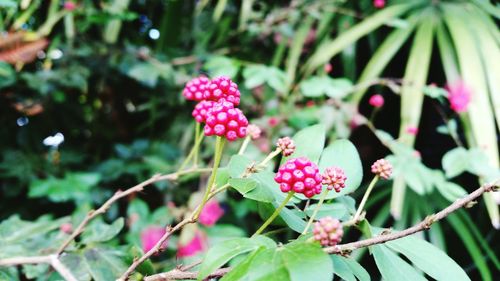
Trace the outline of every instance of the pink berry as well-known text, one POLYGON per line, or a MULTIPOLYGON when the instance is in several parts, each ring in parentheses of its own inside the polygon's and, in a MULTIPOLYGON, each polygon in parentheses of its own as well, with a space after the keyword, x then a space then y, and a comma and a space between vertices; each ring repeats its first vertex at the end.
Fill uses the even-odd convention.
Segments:
POLYGON ((63 8, 67 11, 71 11, 75 10, 77 6, 76 5, 73 1, 66 1, 63 6, 63 8))
POLYGON ((288 156, 289 156, 295 152, 296 147, 293 140, 291 138, 287 137, 279 138, 276 144, 278 148, 282 151, 283 156, 287 157, 288 156))
POLYGON ((337 219, 328 216, 321 219, 314 224, 313 232, 313 236, 315 240, 320 242, 322 246, 333 246, 337 245, 341 241, 343 234, 343 230, 341 222, 337 219))
POLYGON ((207 117, 207 115, 208 111, 212 108, 215 103, 216 102, 203 100, 197 104, 192 112, 192 116, 194 117, 196 121, 200 123, 204 123, 207 117))
POLYGON ((374 94, 376 95, 371 96, 369 100, 369 104, 374 107, 377 108, 379 108, 383 106, 384 104, 384 100, 383 96, 379 94, 374 94))
POLYGON ((236 107, 240 102, 240 92, 238 88, 237 84, 227 77, 221 76, 212 80, 208 86, 208 90, 204 92, 204 99, 209 100, 215 101, 219 101, 220 99, 224 99, 228 102, 233 103, 236 107))
POLYGON ((342 191, 340 190, 345 187, 345 182, 347 178, 343 169, 338 167, 327 167, 323 175, 322 185, 327 185, 328 190, 332 190, 333 189, 337 192, 338 192, 342 191))
POLYGON ((255 140, 256 139, 260 138, 262 131, 257 125, 253 124, 249 124, 247 128, 247 135, 251 137, 251 139, 255 140))
POLYGON ((60 227, 60 231, 67 234, 71 234, 73 230, 73 227, 71 223, 63 223, 60 227))
POLYGON ((197 230, 192 240, 185 244, 184 245, 179 242, 178 247, 177 256, 180 257, 187 257, 195 255, 200 252, 204 251, 207 247, 207 239, 206 235, 202 232, 198 230, 197 230))
POLYGON ((286 192, 293 191, 297 193, 301 193, 310 198, 317 194, 320 194, 322 190, 322 178, 317 165, 308 160, 307 158, 302 157, 300 158, 294 158, 290 159, 280 167, 274 179, 280 186, 281 192, 286 192))
POLYGON ((198 221, 202 224, 208 227, 210 227, 214 225, 220 218, 224 213, 224 209, 220 207, 220 205, 218 201, 214 199, 213 199, 209 201, 208 201, 201 211, 198 221))
POLYGON ((278 118, 274 117, 270 117, 268 120, 268 123, 270 127, 274 127, 278 125, 280 121, 278 118))
POLYGON ((392 165, 387 160, 383 159, 378 159, 371 167, 371 172, 385 179, 389 179, 392 173, 392 165))
POLYGON ((324 65, 324 70, 327 74, 331 72, 333 69, 333 68, 332 64, 328 63, 324 65))
POLYGON ((378 9, 384 8, 386 3, 385 4, 385 0, 374 0, 373 3, 374 7, 378 9))
POLYGON ((408 134, 413 135, 417 135, 419 131, 420 130, 416 127, 411 126, 407 128, 406 131, 408 134))
POLYGON ((187 100, 200 101, 204 100, 204 97, 205 93, 208 89, 208 85, 210 84, 210 80, 206 77, 202 76, 195 78, 186 83, 185 87, 182 93, 183 95, 187 100))
POLYGON ((205 121, 204 134, 208 136, 216 135, 221 137, 225 137, 228 141, 233 141, 239 138, 244 138, 247 133, 248 122, 241 110, 234 108, 234 104, 223 99, 215 103, 207 113, 205 121))

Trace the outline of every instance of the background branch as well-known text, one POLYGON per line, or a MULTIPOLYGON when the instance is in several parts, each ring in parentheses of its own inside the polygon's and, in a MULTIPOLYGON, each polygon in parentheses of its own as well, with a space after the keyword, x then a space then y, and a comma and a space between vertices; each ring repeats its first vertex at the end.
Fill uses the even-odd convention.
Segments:
POLYGON ((20 257, 10 258, 0 260, 0 267, 5 266, 12 266, 28 264, 42 264, 44 263, 49 264, 67 281, 78 281, 73 275, 67 267, 59 260, 57 255, 49 255, 45 256, 20 257))

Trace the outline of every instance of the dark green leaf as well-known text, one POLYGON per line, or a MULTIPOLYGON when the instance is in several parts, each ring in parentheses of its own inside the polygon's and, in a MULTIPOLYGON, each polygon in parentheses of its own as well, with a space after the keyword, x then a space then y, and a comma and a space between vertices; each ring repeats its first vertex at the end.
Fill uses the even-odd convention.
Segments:
POLYGON ((407 263, 396 254, 389 249, 384 245, 376 245, 371 247, 374 258, 377 266, 384 280, 389 281, 412 280, 410 281, 419 280, 425 281, 426 279, 415 270, 412 266, 407 263))

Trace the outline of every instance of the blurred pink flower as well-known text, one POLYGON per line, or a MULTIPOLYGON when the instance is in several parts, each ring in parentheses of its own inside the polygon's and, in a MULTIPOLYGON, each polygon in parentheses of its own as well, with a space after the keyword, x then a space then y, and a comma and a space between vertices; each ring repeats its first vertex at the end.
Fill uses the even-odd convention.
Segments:
MULTIPOLYGON (((140 237, 143 251, 145 253, 152 249, 165 233, 166 231, 164 227, 156 226, 150 226, 141 232, 140 237)), ((166 241, 161 245, 164 249, 167 245, 167 241, 166 241)))
POLYGON ((448 93, 448 99, 450 103, 450 108, 454 111, 458 113, 466 112, 469 104, 471 100, 471 91, 463 81, 460 80, 446 86, 448 93))
POLYGON ((333 67, 331 63, 328 63, 324 65, 324 70, 326 73, 330 73, 333 69, 333 67))
POLYGON ((374 0, 373 3, 374 7, 378 9, 384 8, 386 3, 385 4, 385 0, 374 0))
POLYGON ((206 249, 206 236, 201 232, 199 231, 198 230, 192 240, 185 245, 178 244, 178 248, 177 255, 179 257, 187 257, 192 256, 206 249))
POLYGON ((214 225, 223 215, 225 210, 221 208, 217 200, 213 199, 209 201, 208 201, 201 211, 199 218, 199 222, 204 225, 209 227, 214 225))
POLYGON ((280 120, 276 117, 270 117, 268 120, 268 122, 269 126, 274 127, 278 125, 279 121, 280 120))
POLYGON ((374 94, 376 95, 371 96, 369 100, 369 104, 374 107, 377 108, 379 108, 383 106, 384 104, 384 100, 383 96, 379 94, 374 94))
POLYGON ((77 5, 72 1, 66 1, 63 6, 65 10, 70 11, 72 11, 76 9, 77 5))
POLYGON ((416 127, 413 127, 411 126, 407 128, 406 131, 409 134, 413 135, 417 135, 419 131, 420 130, 416 127))

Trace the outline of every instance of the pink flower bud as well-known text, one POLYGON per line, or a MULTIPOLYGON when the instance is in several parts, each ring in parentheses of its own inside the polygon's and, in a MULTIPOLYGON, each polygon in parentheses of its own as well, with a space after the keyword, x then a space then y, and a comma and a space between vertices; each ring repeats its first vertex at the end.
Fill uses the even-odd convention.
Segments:
POLYGON ((369 104, 374 107, 377 108, 379 108, 383 106, 384 104, 384 100, 383 96, 379 94, 374 94, 376 95, 371 96, 369 100, 369 104))
POLYGON ((341 240, 343 235, 343 228, 341 222, 337 219, 328 216, 321 219, 314 224, 313 233, 314 240, 320 242, 322 246, 334 246, 338 244, 341 240))
POLYGON ((213 199, 209 201, 208 201, 201 211, 198 221, 202 224, 208 227, 212 226, 222 217, 224 213, 224 209, 221 208, 217 200, 213 199))
POLYGON ((289 137, 285 137, 278 139, 278 140, 276 144, 279 149, 281 149, 282 154, 286 157, 289 156, 295 152, 296 147, 294 141, 289 137))
POLYGON ((450 104, 450 108, 454 111, 458 113, 466 112, 470 103, 471 99, 471 91, 463 81, 460 80, 452 84, 447 85, 448 95, 448 99, 450 104))
POLYGON ((249 124, 247 128, 247 135, 251 137, 251 139, 255 140, 256 139, 260 138, 262 131, 257 125, 253 124, 249 124))
POLYGON ((371 167, 371 171, 375 174, 384 179, 389 179, 392 174, 392 170, 393 168, 391 164, 387 160, 383 159, 378 159, 371 167))
POLYGON ((205 236, 202 232, 198 231, 195 234, 195 235, 191 241, 184 245, 179 244, 178 247, 177 256, 180 257, 187 257, 192 256, 206 249, 207 245, 205 236))
MULTIPOLYGON (((150 226, 141 232, 140 237, 141 242, 143 251, 145 253, 152 249, 161 238, 166 232, 165 228, 164 227, 156 226, 150 226)), ((166 240, 162 245, 161 247, 164 248, 168 245, 166 240)))

